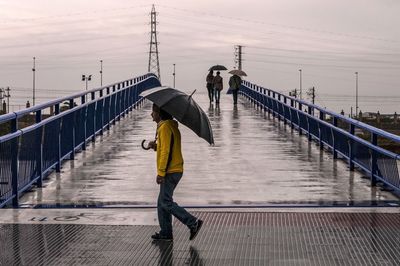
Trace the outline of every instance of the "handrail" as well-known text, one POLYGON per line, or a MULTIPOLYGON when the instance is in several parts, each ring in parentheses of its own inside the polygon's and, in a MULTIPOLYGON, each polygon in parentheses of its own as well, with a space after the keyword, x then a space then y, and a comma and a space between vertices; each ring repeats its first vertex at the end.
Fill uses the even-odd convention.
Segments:
MULTIPOLYGON (((25 109, 2 115, 0 115, 0 124, 16 118, 17 117, 21 117, 28 114, 39 111, 64 102, 72 99, 81 98, 79 97, 90 95, 97 92, 102 91, 108 88, 111 88, 117 85, 132 81, 133 84, 129 84, 128 86, 136 84, 141 81, 145 78, 152 77, 150 76, 156 77, 156 75, 152 73, 147 74, 134 78, 115 83, 98 88, 96 88, 86 91, 77 93, 67 96, 36 105, 25 109)), ((124 86, 119 86, 121 87, 115 90, 122 90, 124 86)))
POLYGON ((239 93, 248 98, 252 102, 258 106, 263 107, 265 111, 270 112, 280 120, 283 120, 285 124, 289 122, 292 128, 297 129, 299 134, 306 133, 309 141, 316 140, 319 144, 321 150, 325 147, 334 154, 334 158, 338 158, 336 154, 340 153, 342 157, 348 160, 350 170, 354 170, 355 165, 370 175, 372 185, 376 185, 377 179, 392 188, 398 193, 400 193, 400 172, 398 166, 400 155, 378 146, 377 136, 385 138, 400 144, 400 136, 395 135, 385 131, 325 109, 318 106, 272 90, 264 88, 247 81, 243 81, 239 93), (354 130, 356 127, 363 129, 371 133, 371 140, 367 141, 356 135, 354 130), (349 126, 348 131, 337 126, 338 121, 346 122, 349 126), (329 115, 333 118, 332 123, 325 121, 325 115, 329 115), (315 115, 315 110, 319 110, 319 117, 315 115), (308 112, 303 111, 304 107, 308 107, 308 112), (290 104, 286 102, 290 99, 290 104))
MULTIPOLYGON (((286 98, 294 101, 303 105, 314 108, 323 113, 339 119, 355 126, 359 128, 374 132, 374 133, 378 135, 400 143, 400 136, 391 133, 378 128, 374 127, 362 122, 342 115, 332 111, 326 109, 319 106, 303 100, 298 99, 294 97, 288 96, 286 95, 267 88, 261 87, 248 81, 244 81, 243 83, 245 84, 247 83, 257 87, 261 89, 269 91, 286 98)), ((273 98, 277 101, 279 99, 273 98)), ((283 103, 281 99, 280 102, 282 102, 283 103)))

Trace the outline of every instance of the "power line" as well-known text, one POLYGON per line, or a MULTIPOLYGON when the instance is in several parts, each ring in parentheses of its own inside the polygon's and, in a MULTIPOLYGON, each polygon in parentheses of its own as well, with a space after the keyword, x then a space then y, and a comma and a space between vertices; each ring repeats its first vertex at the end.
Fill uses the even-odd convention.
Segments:
POLYGON ((288 25, 284 25, 273 23, 267 23, 263 21, 253 20, 234 17, 224 16, 218 14, 207 12, 195 11, 187 9, 173 7, 165 5, 158 5, 162 7, 179 11, 186 13, 193 13, 201 16, 200 17, 207 16, 218 19, 225 19, 256 24, 266 25, 273 26, 290 29, 301 31, 316 33, 332 35, 345 37, 350 38, 364 39, 375 40, 379 41, 395 43, 399 43, 399 41, 373 37, 369 36, 357 35, 348 34, 329 31, 318 30, 312 29, 293 26, 288 25))

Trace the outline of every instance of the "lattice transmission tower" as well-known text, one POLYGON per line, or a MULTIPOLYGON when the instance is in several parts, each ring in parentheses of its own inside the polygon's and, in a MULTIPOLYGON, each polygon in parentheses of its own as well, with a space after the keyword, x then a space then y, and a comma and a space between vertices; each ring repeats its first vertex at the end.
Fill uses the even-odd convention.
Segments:
POLYGON ((150 44, 149 57, 148 68, 148 72, 151 72, 157 75, 160 81, 161 81, 160 73, 159 58, 158 50, 157 33, 156 28, 157 22, 156 18, 157 14, 155 10, 155 6, 153 4, 151 13, 151 35, 150 44))

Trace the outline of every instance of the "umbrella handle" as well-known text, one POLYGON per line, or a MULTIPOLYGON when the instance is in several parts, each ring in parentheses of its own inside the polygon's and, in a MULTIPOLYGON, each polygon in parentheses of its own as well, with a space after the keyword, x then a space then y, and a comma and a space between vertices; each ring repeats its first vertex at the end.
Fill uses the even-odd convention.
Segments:
POLYGON ((141 147, 145 150, 149 150, 151 148, 147 146, 146 148, 144 145, 144 144, 146 140, 143 140, 141 143, 141 147))

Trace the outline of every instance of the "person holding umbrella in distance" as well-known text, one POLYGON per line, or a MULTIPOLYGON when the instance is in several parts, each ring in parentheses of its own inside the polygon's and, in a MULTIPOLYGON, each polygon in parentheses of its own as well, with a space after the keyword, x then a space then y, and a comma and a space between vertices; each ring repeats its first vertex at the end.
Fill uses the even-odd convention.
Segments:
POLYGON ((225 66, 221 65, 214 65, 208 70, 211 71, 217 71, 216 74, 216 76, 214 77, 212 82, 214 89, 216 104, 219 105, 220 98, 220 94, 223 89, 223 79, 220 75, 220 71, 224 70, 228 70, 227 69, 225 66))
POLYGON ((240 70, 232 70, 227 73, 233 74, 229 80, 229 86, 231 90, 233 95, 233 100, 235 106, 237 104, 238 92, 240 88, 242 81, 241 77, 239 76, 247 76, 247 75, 244 71, 240 70))
POLYGON ((211 144, 214 143, 212 131, 208 117, 192 98, 192 95, 188 95, 176 89, 167 87, 159 87, 142 92, 140 96, 145 97, 153 102, 152 112, 151 114, 153 121, 157 123, 157 129, 155 141, 150 141, 147 147, 144 146, 145 139, 142 143, 143 149, 154 149, 157 153, 157 172, 156 183, 160 185, 160 190, 157 203, 157 210, 159 222, 161 230, 150 237, 155 241, 173 241, 172 215, 189 228, 190 232, 189 240, 193 240, 197 235, 202 226, 203 221, 195 217, 183 208, 173 201, 173 193, 183 175, 183 158, 181 148, 181 135, 178 127, 178 123, 173 117, 194 131, 197 135, 206 140, 211 144))

